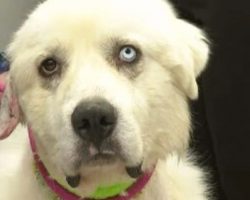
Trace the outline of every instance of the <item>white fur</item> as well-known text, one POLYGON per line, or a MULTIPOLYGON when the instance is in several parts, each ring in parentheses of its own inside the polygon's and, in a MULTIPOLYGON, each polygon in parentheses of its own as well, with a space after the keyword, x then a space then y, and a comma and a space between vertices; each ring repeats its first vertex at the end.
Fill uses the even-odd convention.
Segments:
MULTIPOLYGON (((48 0, 43 3, 31 14, 26 22, 18 32, 8 50, 8 54, 12 62, 10 75, 13 87, 15 91, 23 113, 23 120, 32 126, 34 131, 39 153, 49 171, 54 178, 64 181, 65 174, 72 175, 79 172, 84 178, 77 192, 84 197, 93 192, 97 185, 117 183, 117 181, 130 179, 125 172, 125 166, 133 166, 143 162, 143 170, 151 169, 156 163, 156 170, 150 182, 136 200, 207 200, 207 188, 202 171, 189 160, 186 152, 189 142, 190 120, 187 97, 195 99, 199 93, 195 79, 201 72, 205 66, 208 56, 208 49, 203 33, 197 28, 178 18, 169 3, 159 0, 48 0), (118 123, 113 139, 120 144, 123 160, 110 165, 93 167, 85 166, 75 170, 75 164, 81 162, 78 150, 79 139, 73 131, 70 118, 73 111, 79 102, 99 96, 105 99, 113 105, 118 111, 118 123), (133 66, 122 66, 118 69, 111 60, 116 59, 109 55, 113 49, 114 41, 132 44, 140 48, 142 53, 141 60, 133 66), (49 89, 41 85, 49 82, 40 76, 37 69, 41 60, 54 54, 64 61, 65 69, 61 77, 49 83, 49 89)), ((47 189, 40 186, 34 177, 32 166, 33 161, 27 140, 27 129, 18 127, 13 136, 0 144, 0 161, 1 165, 0 174, 0 198, 8 200, 45 200, 49 199, 47 189)))

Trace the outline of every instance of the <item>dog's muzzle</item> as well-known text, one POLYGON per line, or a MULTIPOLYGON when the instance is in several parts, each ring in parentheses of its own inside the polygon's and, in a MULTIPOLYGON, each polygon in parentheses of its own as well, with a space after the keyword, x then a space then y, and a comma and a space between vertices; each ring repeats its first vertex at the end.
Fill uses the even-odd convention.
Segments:
MULTIPOLYGON (((115 131, 114 131, 117 124, 117 109, 104 99, 98 98, 86 100, 78 104, 72 114, 71 119, 72 124, 74 131, 80 138, 88 143, 89 158, 94 161, 101 160, 110 160, 107 158, 114 158, 118 153, 114 151, 114 144, 106 142, 108 138, 111 138, 115 131)), ((141 176, 142 172, 142 166, 143 165, 139 164, 135 166, 126 166, 126 170, 128 175, 132 178, 137 178, 141 176)), ((72 187, 78 187, 81 177, 78 175, 75 176, 68 176, 67 179, 68 184, 72 187)))

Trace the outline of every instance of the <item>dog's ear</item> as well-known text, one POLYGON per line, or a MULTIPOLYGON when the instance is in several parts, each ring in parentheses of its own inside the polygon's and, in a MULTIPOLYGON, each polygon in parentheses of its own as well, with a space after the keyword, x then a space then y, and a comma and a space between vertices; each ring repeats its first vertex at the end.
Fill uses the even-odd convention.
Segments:
POLYGON ((196 82, 196 78, 198 77, 205 67, 207 63, 209 54, 209 48, 208 41, 202 31, 196 27, 182 20, 178 19, 177 20, 178 48, 176 54, 178 62, 173 69, 173 73, 175 77, 176 82, 180 88, 184 91, 187 96, 192 99, 196 99, 198 96, 198 87, 196 82))
POLYGON ((10 135, 16 127, 20 120, 20 113, 19 106, 17 100, 17 99, 12 89, 11 82, 9 78, 6 74, 0 74, 0 140, 4 139, 10 135))

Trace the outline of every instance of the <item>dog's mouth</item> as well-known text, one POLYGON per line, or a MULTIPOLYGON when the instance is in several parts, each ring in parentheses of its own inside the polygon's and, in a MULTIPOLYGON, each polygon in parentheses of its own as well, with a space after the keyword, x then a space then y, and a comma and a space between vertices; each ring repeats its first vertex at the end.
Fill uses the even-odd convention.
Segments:
POLYGON ((91 143, 89 144, 83 148, 82 155, 82 159, 81 161, 83 165, 88 166, 96 166, 107 165, 112 164, 119 160, 121 160, 121 158, 119 154, 119 150, 111 143, 108 144, 104 143, 104 145, 97 147, 91 143))
POLYGON ((96 166, 99 165, 106 165, 114 163, 119 159, 117 155, 115 154, 114 154, 99 153, 89 158, 87 162, 89 166, 90 165, 96 166))

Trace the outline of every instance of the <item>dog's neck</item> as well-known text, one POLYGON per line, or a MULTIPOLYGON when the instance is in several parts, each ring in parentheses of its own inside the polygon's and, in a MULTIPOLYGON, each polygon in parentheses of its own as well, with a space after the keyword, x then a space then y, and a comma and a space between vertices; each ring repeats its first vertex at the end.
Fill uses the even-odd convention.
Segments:
MULTIPOLYGON (((29 129, 29 136, 31 148, 34 156, 35 164, 35 169, 36 175, 40 181, 46 184, 49 188, 51 192, 51 198, 54 197, 58 198, 62 200, 74 200, 85 199, 82 197, 92 197, 86 199, 91 200, 91 199, 110 200, 128 200, 139 194, 149 181, 152 175, 154 170, 145 173, 140 177, 132 182, 131 179, 126 181, 106 187, 97 187, 94 183, 91 190, 96 192, 90 194, 89 191, 83 191, 75 190, 69 187, 65 182, 61 180, 61 181, 49 174, 48 170, 49 171, 41 160, 37 152, 36 145, 33 135, 32 129, 29 129), (96 190, 92 189, 96 188, 96 190)), ((91 181, 87 181, 88 188, 91 188, 91 181)), ((104 172, 107 177, 108 174, 104 172)), ((96 180, 92 182, 99 182, 96 180)))

